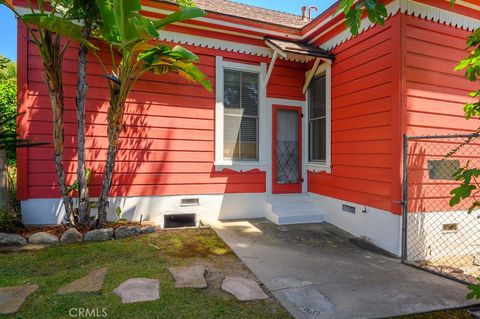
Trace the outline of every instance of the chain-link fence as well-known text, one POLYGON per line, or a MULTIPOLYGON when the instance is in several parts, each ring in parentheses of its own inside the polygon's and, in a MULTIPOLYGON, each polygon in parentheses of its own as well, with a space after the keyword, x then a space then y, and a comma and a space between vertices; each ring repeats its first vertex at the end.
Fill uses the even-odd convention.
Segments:
POLYGON ((465 135, 431 136, 414 136, 404 137, 404 205, 403 220, 404 224, 403 235, 403 262, 464 282, 471 283, 475 282, 475 278, 480 276, 480 208, 468 214, 468 210, 474 199, 469 198, 454 206, 450 206, 451 191, 461 183, 455 180, 454 175, 461 168, 480 168, 480 134, 465 135))

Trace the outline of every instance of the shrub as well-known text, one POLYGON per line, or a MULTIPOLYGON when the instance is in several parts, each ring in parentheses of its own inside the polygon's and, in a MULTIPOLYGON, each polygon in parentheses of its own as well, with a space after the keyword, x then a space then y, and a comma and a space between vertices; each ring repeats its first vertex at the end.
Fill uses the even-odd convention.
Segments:
POLYGON ((12 209, 1 209, 0 207, 0 232, 8 232, 6 233, 15 232, 19 230, 19 229, 23 227, 20 214, 16 211, 12 209))

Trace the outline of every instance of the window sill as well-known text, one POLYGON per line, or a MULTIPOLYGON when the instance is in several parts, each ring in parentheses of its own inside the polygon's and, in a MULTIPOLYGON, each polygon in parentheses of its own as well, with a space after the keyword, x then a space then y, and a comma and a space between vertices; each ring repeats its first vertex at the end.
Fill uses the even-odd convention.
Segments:
POLYGON ((321 172, 331 173, 331 166, 329 165, 318 163, 307 163, 306 165, 306 169, 309 171, 316 173, 321 172))
POLYGON ((261 171, 266 171, 267 167, 267 165, 263 163, 257 162, 233 162, 225 161, 223 162, 216 162, 214 163, 215 169, 217 172, 223 171, 225 169, 231 170, 239 172, 244 172, 252 170, 257 169, 261 171))

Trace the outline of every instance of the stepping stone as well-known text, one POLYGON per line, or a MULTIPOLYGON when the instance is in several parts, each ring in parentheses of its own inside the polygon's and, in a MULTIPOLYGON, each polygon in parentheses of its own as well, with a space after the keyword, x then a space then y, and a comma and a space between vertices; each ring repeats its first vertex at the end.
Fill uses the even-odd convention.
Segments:
POLYGON ((175 280, 175 288, 207 288, 207 283, 204 277, 205 271, 205 266, 191 266, 189 267, 177 267, 168 269, 173 276, 175 280))
POLYGON ((79 292, 88 292, 99 293, 102 289, 104 281, 105 276, 108 268, 101 268, 96 270, 92 271, 85 276, 74 281, 58 289, 57 294, 61 295, 70 293, 79 292))
POLYGON ((83 236, 79 231, 74 228, 69 228, 69 229, 65 231, 62 235, 60 239, 60 241, 62 244, 66 244, 82 242, 83 240, 83 236))
POLYGON ((159 300, 159 280, 155 279, 141 278, 133 278, 124 282, 117 287, 113 292, 121 298, 123 304, 141 302, 159 300))
POLYGON ((24 303, 29 295, 36 291, 40 287, 37 285, 27 285, 29 286, 10 287, 6 287, 0 288, 0 314, 11 314, 17 312, 21 307, 24 303))
POLYGON ((54 245, 59 244, 59 239, 57 236, 50 234, 46 232, 37 232, 28 237, 28 242, 29 244, 40 245, 54 245))
POLYGON ((242 277, 226 277, 222 283, 221 289, 235 296, 238 300, 243 301, 258 300, 263 299, 267 299, 268 297, 254 280, 242 277))

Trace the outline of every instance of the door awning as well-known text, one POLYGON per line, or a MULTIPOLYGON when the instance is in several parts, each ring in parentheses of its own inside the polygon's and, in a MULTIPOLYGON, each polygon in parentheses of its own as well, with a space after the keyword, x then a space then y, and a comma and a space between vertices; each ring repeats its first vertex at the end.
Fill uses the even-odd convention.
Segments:
POLYGON ((323 49, 307 44, 300 42, 289 41, 266 37, 265 42, 269 47, 276 51, 282 56, 286 58, 290 55, 300 55, 319 58, 328 60, 332 61, 335 58, 333 54, 323 49))
MULTIPOLYGON (((335 57, 333 54, 323 49, 319 48, 300 42, 289 41, 265 37, 265 44, 273 50, 273 54, 272 59, 265 77, 264 85, 266 87, 270 78, 276 61, 279 55, 285 59, 293 58, 301 56, 315 58, 314 69, 318 67, 321 61, 331 64, 335 57)), ((312 78, 307 78, 304 88, 308 86, 312 78)))

